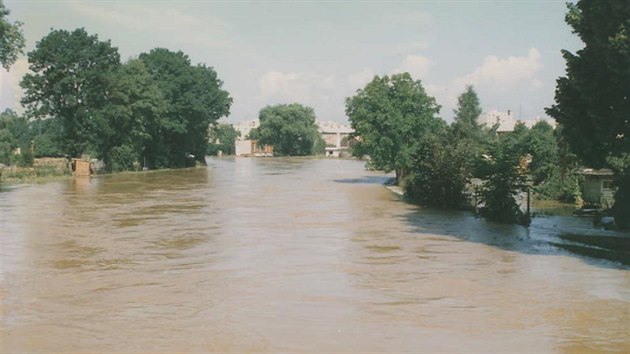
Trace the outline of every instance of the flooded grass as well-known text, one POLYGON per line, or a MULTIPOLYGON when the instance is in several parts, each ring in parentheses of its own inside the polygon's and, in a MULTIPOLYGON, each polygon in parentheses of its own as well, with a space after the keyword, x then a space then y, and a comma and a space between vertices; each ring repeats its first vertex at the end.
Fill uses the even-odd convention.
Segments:
POLYGON ((569 233, 564 233, 559 235, 560 238, 566 240, 593 246, 600 248, 628 253, 630 261, 630 237, 616 236, 589 235, 585 235, 569 233))
POLYGON ((621 251, 617 251, 606 249, 597 248, 578 244, 552 243, 552 245, 578 255, 583 256, 599 259, 606 260, 618 263, 628 266, 630 266, 630 253, 621 251))

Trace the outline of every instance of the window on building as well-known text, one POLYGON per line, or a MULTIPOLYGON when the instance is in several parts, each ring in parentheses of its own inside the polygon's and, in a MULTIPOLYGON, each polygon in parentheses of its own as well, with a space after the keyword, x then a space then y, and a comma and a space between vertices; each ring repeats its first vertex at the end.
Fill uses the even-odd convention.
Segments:
POLYGON ((613 188, 613 184, 612 180, 606 180, 602 181, 602 189, 605 190, 612 190, 613 188))

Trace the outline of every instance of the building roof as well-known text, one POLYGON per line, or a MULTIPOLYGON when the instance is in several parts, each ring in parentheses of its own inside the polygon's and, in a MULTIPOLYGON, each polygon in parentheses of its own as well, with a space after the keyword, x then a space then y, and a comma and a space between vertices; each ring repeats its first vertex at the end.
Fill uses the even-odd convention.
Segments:
MULTIPOLYGON (((320 133, 325 133, 334 134, 338 133, 345 134, 350 134, 355 131, 348 125, 333 121, 326 121, 316 120, 316 124, 320 133)), ((241 132, 241 139, 244 139, 249 133, 252 129, 257 128, 260 124, 258 119, 242 121, 233 124, 233 126, 237 131, 241 132)))
POLYGON ((350 126, 340 123, 332 121, 323 121, 317 120, 316 123, 321 134, 322 133, 333 133, 350 134, 354 132, 354 131, 350 126))
POLYGON ((579 173, 584 175, 601 176, 613 176, 614 173, 609 169, 601 169, 585 168, 581 170, 580 169, 579 173))
POLYGON ((510 110, 505 112, 493 110, 491 111, 485 112, 480 115, 478 120, 479 124, 484 125, 488 128, 492 128, 495 124, 499 124, 496 132, 513 132, 515 125, 519 122, 524 123, 528 128, 532 128, 537 123, 541 121, 545 121, 553 127, 555 128, 556 124, 555 121, 542 118, 538 116, 533 118, 520 120, 515 118, 510 110))

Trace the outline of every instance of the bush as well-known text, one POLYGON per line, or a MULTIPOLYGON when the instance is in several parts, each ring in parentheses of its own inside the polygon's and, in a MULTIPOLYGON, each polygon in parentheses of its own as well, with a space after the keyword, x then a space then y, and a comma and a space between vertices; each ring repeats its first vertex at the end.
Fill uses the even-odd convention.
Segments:
POLYGON ((112 149, 111 154, 111 171, 119 171, 132 170, 137 163, 137 155, 132 146, 128 145, 121 145, 123 146, 118 146, 112 149))
POLYGON ((482 215, 490 220, 505 223, 512 223, 529 224, 529 220, 520 209, 515 198, 519 193, 525 190, 526 183, 526 179, 524 174, 520 167, 523 154, 522 148, 519 143, 518 136, 511 135, 504 139, 500 139, 491 149, 491 158, 485 161, 482 167, 485 175, 481 177, 484 181, 479 191, 480 200, 485 204, 482 210, 482 215))
POLYGON ((412 200, 428 205, 443 208, 460 208, 466 204, 465 188, 470 179, 470 170, 468 162, 467 150, 464 145, 445 138, 431 138, 419 148, 414 160, 411 170, 404 183, 405 193, 412 200))

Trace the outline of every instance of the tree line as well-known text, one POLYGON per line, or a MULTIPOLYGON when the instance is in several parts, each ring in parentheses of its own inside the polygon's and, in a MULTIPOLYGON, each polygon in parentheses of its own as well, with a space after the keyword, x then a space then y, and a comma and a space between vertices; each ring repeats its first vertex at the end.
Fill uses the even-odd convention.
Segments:
MULTIPOLYGON (((174 52, 163 48, 157 48, 122 63, 117 49, 109 40, 104 41, 80 28, 72 31, 53 30, 36 44, 36 48, 27 54, 30 72, 24 76, 20 84, 25 93, 21 101, 27 118, 18 117, 12 112, 5 112, 0 123, 0 163, 11 163, 13 149, 20 147, 22 151, 36 155, 77 157, 86 154, 102 159, 109 170, 116 171, 138 168, 168 168, 192 166, 196 163, 204 163, 208 147, 208 127, 215 125, 219 118, 228 116, 232 100, 214 69, 203 64, 192 64, 190 58, 181 51, 174 52)), ((0 27, 3 31, 0 42, 2 65, 8 69, 22 50, 24 41, 20 29, 21 23, 10 24, 4 17, 10 13, 0 1, 0 27)))
MULTIPOLYGON (((357 156, 369 155, 371 165, 376 169, 395 172, 397 184, 403 186, 406 196, 423 204, 444 208, 460 208, 470 204, 471 197, 484 206, 483 213, 496 221, 528 223, 527 217, 520 209, 514 196, 531 188, 535 189, 540 197, 574 201, 580 196, 576 176, 559 168, 562 157, 560 136, 546 121, 539 121, 530 129, 522 123, 516 123, 513 133, 497 135, 498 124, 483 127, 478 121, 481 111, 480 101, 473 87, 469 85, 459 97, 453 124, 448 125, 438 114, 441 107, 427 94, 419 80, 414 80, 407 72, 390 76, 376 77, 355 95, 346 99, 346 112, 359 140, 353 151, 357 156), (475 179, 479 182, 475 185, 471 182, 475 179)), ((571 167, 577 167, 574 157, 563 157, 571 160, 571 167)))
POLYGON ((465 202, 471 181, 476 178, 475 196, 484 207, 481 212, 490 219, 506 222, 529 223, 528 216, 523 214, 516 201, 516 195, 530 189, 543 197, 573 201, 579 196, 576 168, 581 164, 596 168, 607 168, 613 170, 616 189, 612 211, 619 228, 630 228, 630 40, 630 3, 626 1, 606 1, 582 0, 575 4, 568 4, 567 22, 584 42, 584 48, 574 53, 562 51, 567 63, 567 75, 558 79, 554 105, 545 111, 559 123, 555 130, 543 121, 530 128, 518 123, 511 134, 496 135, 496 127, 482 127, 476 122, 481 110, 475 90, 469 86, 459 98, 454 123, 448 126, 439 116, 440 106, 424 90, 421 81, 412 79, 408 73, 376 77, 353 96, 346 99, 346 111, 359 142, 354 151, 358 155, 369 155, 375 169, 396 172, 396 181, 403 186, 408 196, 422 203, 440 207, 459 207, 465 202))
POLYGON ((90 35, 82 28, 71 32, 64 30, 54 30, 37 43, 36 49, 28 54, 29 67, 33 73, 26 74, 20 84, 26 92, 22 100, 28 116, 35 120, 57 120, 57 124, 49 123, 50 127, 59 128, 54 134, 61 150, 74 158, 91 151, 112 170, 130 170, 134 164, 149 168, 165 168, 190 166, 197 162, 204 162, 207 146, 207 128, 221 117, 228 115, 232 100, 213 69, 203 64, 193 65, 185 53, 156 48, 122 64, 117 49, 108 41, 100 41, 96 35, 90 35))

